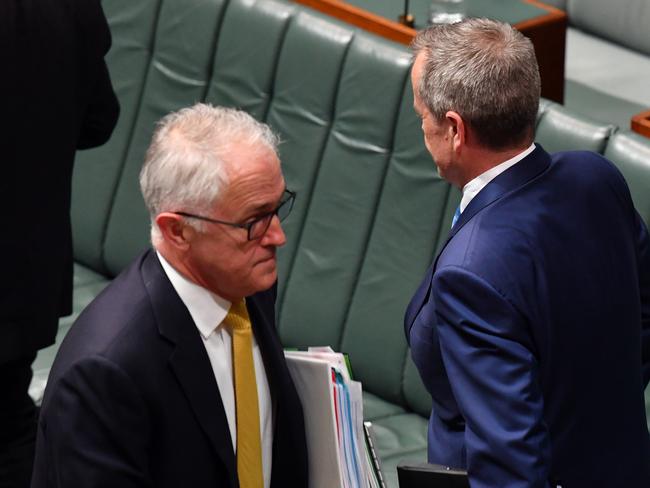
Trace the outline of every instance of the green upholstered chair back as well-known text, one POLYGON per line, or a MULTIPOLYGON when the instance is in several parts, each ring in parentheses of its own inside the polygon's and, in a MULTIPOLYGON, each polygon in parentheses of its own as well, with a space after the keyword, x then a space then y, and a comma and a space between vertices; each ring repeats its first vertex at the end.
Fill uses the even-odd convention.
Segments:
POLYGON ((280 154, 288 187, 299 192, 294 211, 286 223, 287 245, 280 250, 278 312, 280 336, 286 346, 330 345, 351 355, 355 372, 368 391, 398 404, 422 404, 421 413, 426 414, 427 400, 419 381, 403 384, 402 377, 413 377, 402 327, 403 311, 446 233, 459 195, 437 176, 435 167, 423 144, 418 119, 413 111, 409 76, 410 54, 406 48, 355 29, 310 10, 285 1, 205 0, 174 0, 135 2, 104 0, 104 6, 114 35, 114 46, 107 60, 122 106, 122 116, 110 145, 80 155, 75 172, 75 257, 82 264, 113 277, 148 245, 149 220, 139 192, 138 174, 156 122, 167 113, 200 101, 241 108, 271 125, 282 139, 280 154))
POLYGON ((617 165, 628 183, 636 209, 649 227, 650 225, 650 139, 628 131, 622 131, 613 136, 606 149, 605 156, 617 165))
POLYGON ((650 224, 650 139, 628 131, 618 131, 617 127, 611 124, 605 124, 577 114, 553 102, 542 100, 538 115, 535 140, 542 144, 547 151, 552 152, 572 150, 590 150, 602 154, 618 166, 627 181, 636 207, 646 223, 650 224))
POLYGON ((615 127, 614 125, 602 123, 577 114, 568 110, 561 105, 544 99, 540 104, 536 129, 535 140, 544 146, 545 150, 552 153, 560 151, 575 150, 591 150, 602 154, 615 127))
MULTIPOLYGON (((148 67, 150 62, 157 16, 160 0, 106 0, 102 4, 109 22, 113 38, 113 45, 107 57, 107 61, 114 87, 120 101, 121 111, 117 126, 109 142, 100 148, 79 152, 76 159, 73 182, 71 215, 73 228, 74 254, 75 260, 101 273, 110 274, 104 259, 104 246, 107 229, 114 202, 116 189, 122 175, 127 152, 132 145, 134 133, 134 125, 139 112, 148 67)), ((131 240, 130 232, 125 240, 131 240)))
MULTIPOLYGON (((288 241, 279 254, 278 322, 281 339, 286 346, 328 345, 351 354, 354 372, 369 393, 427 416, 431 404, 411 362, 403 333, 403 314, 409 300, 447 234, 460 193, 441 180, 423 144, 419 120, 413 111, 409 76, 410 54, 405 46, 394 44, 284 0, 103 0, 115 44, 107 60, 122 106, 121 120, 109 145, 80 154, 75 168, 73 202, 75 260, 112 278, 149 244, 149 219, 139 192, 138 174, 156 122, 169 112, 201 101, 244 109, 272 126, 282 139, 280 154, 288 187, 299 193, 293 213, 284 225, 288 241)), ((576 148, 604 151, 613 128, 577 118, 553 103, 542 103, 536 135, 548 151, 576 148)), ((641 145, 633 136, 616 136, 610 154, 628 174, 647 170, 650 157, 643 148, 627 159, 628 151, 641 145)), ((648 197, 634 191, 646 219, 650 210, 648 197)))
POLYGON ((150 42, 150 56, 146 63, 146 72, 137 112, 132 122, 132 134, 107 227, 104 248, 104 257, 107 268, 112 274, 116 274, 133 259, 135 255, 148 245, 149 221, 139 190, 138 175, 156 123, 161 118, 168 113, 205 99, 213 72, 215 52, 227 2, 218 0, 190 0, 166 1, 161 2, 156 12, 155 23, 150 42), (126 241, 123 236, 130 236, 126 241))
POLYGON ((650 55, 650 8, 647 0, 567 0, 567 9, 570 23, 574 26, 620 45, 628 47, 646 55, 650 55))

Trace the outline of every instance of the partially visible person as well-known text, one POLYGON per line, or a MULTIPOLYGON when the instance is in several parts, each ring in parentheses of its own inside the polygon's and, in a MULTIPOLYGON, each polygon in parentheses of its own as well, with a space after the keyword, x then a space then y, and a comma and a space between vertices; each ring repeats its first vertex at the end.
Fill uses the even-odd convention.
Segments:
POLYGON ((72 278, 72 251, 70 221, 70 186, 75 151, 100 145, 108 140, 117 121, 119 109, 104 60, 111 43, 110 33, 99 0, 1 0, 0 5, 0 151, 0 206, 3 224, 0 234, 0 255, 3 259, 0 287, 0 425, 0 487, 20 488, 29 486, 36 430, 36 407, 27 392, 32 376, 31 365, 38 350, 54 343, 59 317, 71 314, 72 278))
POLYGON ((415 59, 412 71, 414 107, 422 120, 423 138, 441 176, 462 190, 462 198, 447 241, 409 305, 404 323, 413 359, 433 400, 428 433, 428 461, 468 470, 471 488, 557 487, 570 488, 650 487, 650 438, 647 428, 643 394, 650 377, 650 240, 646 226, 634 208, 626 182, 612 163, 595 153, 579 151, 550 154, 533 141, 541 81, 532 43, 510 26, 486 19, 471 19, 457 24, 432 27, 419 33, 413 43, 415 59))
POLYGON ((137 257, 82 313, 65 338, 53 365, 43 403, 38 435, 33 488, 77 487, 82 479, 84 487, 170 487, 216 488, 307 487, 307 455, 302 407, 287 368, 275 325, 276 251, 286 240, 280 221, 290 213, 295 194, 286 189, 276 149, 277 141, 270 129, 242 111, 199 104, 165 116, 154 134, 139 180, 152 223, 151 237, 154 248, 137 257))

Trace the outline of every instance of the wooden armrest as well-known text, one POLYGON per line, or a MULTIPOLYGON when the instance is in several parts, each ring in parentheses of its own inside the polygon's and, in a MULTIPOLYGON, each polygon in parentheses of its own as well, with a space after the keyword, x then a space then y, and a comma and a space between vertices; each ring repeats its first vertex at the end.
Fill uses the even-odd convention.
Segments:
POLYGON ((639 113, 631 118, 631 130, 646 137, 650 138, 650 110, 639 113))
MULTIPOLYGON (((564 11, 544 4, 538 0, 521 0, 537 7, 545 12, 538 16, 513 25, 530 39, 534 44, 542 80, 542 96, 561 103, 564 97, 564 85, 565 43, 567 16, 564 11)), ((392 19, 388 19, 350 4, 342 0, 294 0, 295 2, 309 7, 381 36, 403 44, 410 44, 416 33, 415 29, 403 25, 392 19)))

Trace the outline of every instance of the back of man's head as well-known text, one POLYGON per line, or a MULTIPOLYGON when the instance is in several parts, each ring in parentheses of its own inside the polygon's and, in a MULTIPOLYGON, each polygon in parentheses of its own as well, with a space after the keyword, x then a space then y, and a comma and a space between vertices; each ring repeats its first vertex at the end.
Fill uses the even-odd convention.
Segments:
POLYGON ((532 142, 540 94, 540 76, 532 42, 508 24, 486 19, 467 19, 457 24, 435 25, 418 33, 412 44, 415 56, 425 56, 424 68, 419 82, 418 95, 432 115, 439 121, 443 119, 447 110, 457 112, 469 126, 481 145, 494 150, 501 150, 532 142))

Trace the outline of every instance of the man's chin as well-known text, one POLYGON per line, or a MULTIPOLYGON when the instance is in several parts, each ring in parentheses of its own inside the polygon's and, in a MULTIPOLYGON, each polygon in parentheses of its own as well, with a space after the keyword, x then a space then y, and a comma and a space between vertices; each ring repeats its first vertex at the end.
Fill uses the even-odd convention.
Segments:
POLYGON ((256 281, 257 286, 256 287, 259 291, 263 291, 267 290, 272 287, 277 280, 277 270, 274 262, 272 269, 265 270, 261 273, 256 281))

